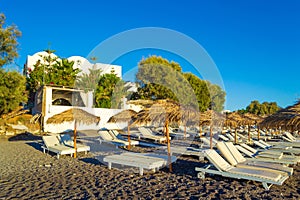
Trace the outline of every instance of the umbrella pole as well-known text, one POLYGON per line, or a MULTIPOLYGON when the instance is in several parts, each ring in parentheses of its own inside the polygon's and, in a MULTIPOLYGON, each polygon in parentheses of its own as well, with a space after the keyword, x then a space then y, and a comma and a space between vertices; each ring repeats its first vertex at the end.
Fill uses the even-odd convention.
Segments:
POLYGON ((75 159, 77 156, 77 151, 76 142, 76 138, 77 132, 76 134, 77 130, 76 131, 77 127, 77 122, 75 119, 74 126, 74 150, 75 148, 74 157, 75 159))
POLYGON ((258 140, 260 140, 260 130, 259 125, 257 129, 258 129, 258 140))
POLYGON ((251 128, 249 124, 248 125, 248 140, 249 144, 251 140, 251 136, 250 132, 251 128))
POLYGON ((237 127, 235 127, 235 139, 234 137, 235 140, 235 144, 237 144, 237 127))
POLYGON ((165 123, 166 132, 167 142, 168 157, 169 169, 170 172, 172 172, 172 168, 171 157, 170 140, 169 134, 168 121, 168 119, 165 123))
POLYGON ((202 126, 200 124, 199 129, 199 137, 202 137, 202 126))
POLYGON ((186 139, 186 133, 187 129, 186 131, 187 128, 185 124, 184 129, 184 139, 186 139))
POLYGON ((210 149, 213 149, 212 142, 212 138, 213 136, 212 131, 213 129, 211 124, 210 129, 210 149))
POLYGON ((128 135, 128 149, 129 151, 131 146, 130 137, 130 126, 128 121, 128 128, 127 126, 128 131, 127 129, 128 135))

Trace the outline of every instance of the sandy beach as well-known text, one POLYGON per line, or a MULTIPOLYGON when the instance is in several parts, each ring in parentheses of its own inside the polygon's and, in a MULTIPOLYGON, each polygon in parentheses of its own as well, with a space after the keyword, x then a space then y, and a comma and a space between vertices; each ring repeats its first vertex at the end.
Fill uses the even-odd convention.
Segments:
POLYGON ((43 154, 40 144, 42 139, 38 136, 24 135, 22 137, 11 139, 0 139, 0 199, 300 199, 300 165, 294 166, 294 174, 281 186, 273 185, 269 191, 265 191, 260 183, 251 181, 226 178, 218 176, 207 176, 205 180, 198 179, 195 170, 195 166, 202 167, 206 162, 199 162, 197 158, 185 157, 181 156, 173 166, 173 171, 171 174, 166 167, 155 173, 148 171, 142 176, 129 171, 121 171, 117 169, 108 170, 108 168, 97 160, 91 152, 87 154, 82 153, 75 159, 69 156, 63 156, 59 159, 52 155, 47 154, 43 154))

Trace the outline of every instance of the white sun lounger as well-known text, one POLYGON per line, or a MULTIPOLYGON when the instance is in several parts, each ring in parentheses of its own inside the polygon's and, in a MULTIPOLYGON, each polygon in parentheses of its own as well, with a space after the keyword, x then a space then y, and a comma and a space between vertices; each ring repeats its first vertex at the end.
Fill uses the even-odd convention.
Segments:
POLYGON ((205 173, 215 174, 220 175, 226 177, 241 179, 257 181, 262 183, 264 188, 268 191, 273 184, 282 185, 287 178, 289 177, 288 175, 284 175, 280 173, 276 173, 267 171, 257 170, 251 169, 239 168, 232 166, 223 159, 216 151, 212 149, 204 150, 205 156, 213 165, 214 166, 210 165, 209 165, 203 168, 196 167, 194 170, 199 171, 198 176, 200 178, 204 179, 205 177, 205 173), (217 169, 213 169, 213 166, 216 168, 217 169))
POLYGON ((140 133, 139 135, 138 133, 138 137, 140 138, 152 140, 160 143, 164 142, 168 139, 164 136, 162 136, 154 135, 150 129, 143 127, 139 127, 138 129, 140 133))
POLYGON ((200 149, 191 147, 179 146, 171 146, 171 153, 174 154, 185 155, 192 156, 196 156, 200 159, 198 160, 204 160, 204 155, 203 150, 205 149, 200 149))
MULTIPOLYGON (((144 168, 145 169, 151 170, 154 172, 158 170, 160 168, 166 166, 168 162, 168 156, 149 154, 129 153, 121 153, 123 154, 115 155, 111 155, 104 157, 103 161, 108 163, 108 168, 111 169, 113 163, 132 167, 138 167, 139 169, 139 175, 143 175, 144 168)), ((176 161, 176 157, 172 156, 171 155, 170 161, 172 162, 176 161)))
MULTIPOLYGON (((202 137, 200 137, 200 140, 203 142, 204 146, 210 147, 210 138, 202 137)), ((212 146, 215 147, 215 145, 216 145, 218 141, 214 138, 212 138, 212 146)))
POLYGON ((287 137, 287 138, 291 140, 291 142, 296 142, 300 143, 300 139, 299 139, 295 137, 290 133, 288 132, 284 132, 284 133, 287 137))
MULTIPOLYGON (((120 133, 116 130, 109 130, 109 131, 113 137, 115 141, 115 139, 118 139, 123 141, 126 139, 123 139, 120 133)), ((139 141, 133 140, 131 138, 130 143, 133 147, 134 146, 139 145, 139 141)), ((127 142, 129 141, 125 141, 126 146, 128 146, 129 143, 127 142)))
POLYGON ((277 155, 260 152, 254 150, 254 152, 250 150, 252 148, 247 145, 243 144, 239 144, 241 145, 235 145, 236 148, 242 153, 249 157, 248 160, 258 161, 262 161, 275 163, 286 164, 284 165, 293 164, 297 164, 298 161, 299 163, 299 159, 296 157, 287 155, 283 155, 283 154, 279 156, 277 155))
POLYGON ((273 145, 273 146, 261 140, 257 141, 254 141, 254 144, 258 146, 263 149, 270 151, 283 153, 300 154, 300 149, 298 148, 294 148, 290 146, 278 145, 273 145))
POLYGON ((256 167, 257 169, 261 169, 269 171, 273 171, 276 170, 278 174, 278 172, 289 173, 287 174, 292 175, 294 169, 281 164, 264 162, 265 161, 259 161, 247 160, 237 149, 233 144, 232 142, 218 142, 217 147, 220 151, 222 154, 230 164, 239 168, 252 168, 256 167))
MULTIPOLYGON (((116 136, 114 133, 108 130, 101 130, 99 131, 98 132, 98 133, 102 139, 102 140, 100 138, 100 143, 101 143, 103 139, 103 141, 108 142, 114 144, 118 146, 128 146, 129 144, 129 142, 118 138, 116 136)), ((130 144, 133 145, 137 145, 140 143, 137 141, 132 140, 131 142, 130 140, 130 144)))
MULTIPOLYGON (((60 143, 62 143, 67 146, 74 148, 74 141, 72 140, 70 135, 68 134, 59 134, 61 135, 57 136, 60 141, 60 143)), ((90 146, 86 145, 76 142, 76 151, 79 152, 85 152, 86 155, 89 150, 90 152, 90 146)))
POLYGON ((221 134, 219 134, 218 137, 224 141, 230 141, 228 140, 230 139, 225 136, 221 134))
POLYGON ((75 153, 75 149, 73 148, 60 143, 60 142, 57 137, 58 136, 52 135, 54 136, 43 136, 42 139, 44 143, 44 146, 42 146, 43 151, 45 154, 47 150, 48 151, 58 154, 57 155, 58 160, 60 155, 65 155, 70 154, 71 156, 75 153))

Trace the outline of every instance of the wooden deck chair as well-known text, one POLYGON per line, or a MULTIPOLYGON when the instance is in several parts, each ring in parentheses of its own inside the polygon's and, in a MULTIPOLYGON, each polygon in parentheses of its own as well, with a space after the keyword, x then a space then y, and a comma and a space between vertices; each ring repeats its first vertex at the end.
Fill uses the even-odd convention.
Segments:
POLYGON ((198 176, 200 178, 205 178, 205 173, 207 173, 219 175, 226 177, 240 179, 251 180, 261 182, 263 186, 268 191, 273 184, 281 185, 283 184, 285 180, 287 180, 289 176, 278 173, 266 171, 250 169, 240 168, 235 167, 231 165, 222 158, 216 151, 212 149, 204 150, 205 156, 213 165, 209 165, 203 168, 196 167, 194 170, 199 171, 198 176), (215 169, 212 168, 215 167, 215 169))
POLYGON ((60 155, 65 155, 70 154, 71 156, 75 153, 75 149, 71 147, 65 145, 61 143, 60 142, 57 137, 58 136, 52 135, 54 136, 43 136, 42 139, 44 143, 44 146, 42 146, 43 151, 45 154, 47 150, 48 151, 52 152, 56 154, 58 159, 60 155))
POLYGON ((287 173, 291 176, 293 172, 293 168, 288 167, 281 164, 271 163, 260 161, 247 160, 237 149, 233 144, 232 142, 218 142, 217 147, 220 151, 222 154, 230 164, 239 168, 254 168, 269 171, 274 171, 278 173, 278 172, 287 173))

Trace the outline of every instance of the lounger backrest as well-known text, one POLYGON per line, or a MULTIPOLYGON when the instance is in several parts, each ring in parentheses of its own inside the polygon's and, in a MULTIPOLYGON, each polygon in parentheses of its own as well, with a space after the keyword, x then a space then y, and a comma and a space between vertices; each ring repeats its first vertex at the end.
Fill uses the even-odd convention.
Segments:
POLYGON ((144 135, 152 135, 150 131, 149 133, 149 130, 147 128, 143 127, 139 127, 138 130, 144 135))
POLYGON ((114 139, 109 132, 105 130, 100 130, 102 131, 98 131, 98 132, 102 138, 103 139, 109 141, 110 141, 114 139))
POLYGON ((43 136, 42 139, 44 143, 47 147, 51 147, 55 146, 60 145, 60 143, 56 136, 43 136))
POLYGON ((257 153, 257 150, 244 143, 241 143, 243 144, 239 144, 246 149, 254 154, 257 153))
POLYGON ((234 137, 230 134, 226 134, 227 137, 232 141, 234 141, 234 137))
POLYGON ((227 147, 224 142, 218 142, 217 145, 216 145, 219 150, 223 156, 230 164, 234 166, 238 164, 238 163, 227 147))
POLYGON ((216 151, 212 149, 207 149, 209 150, 205 150, 204 152, 207 158, 218 170, 223 171, 227 171, 233 168, 230 164, 223 159, 216 151))
POLYGON ((265 149, 269 148, 267 146, 263 144, 258 141, 254 141, 253 143, 258 146, 264 149, 265 149))
POLYGON ((234 145, 232 142, 226 142, 225 144, 233 156, 237 162, 237 163, 241 163, 246 161, 245 157, 242 155, 234 145))
POLYGON ((236 148, 241 152, 252 158, 254 157, 254 154, 248 150, 239 145, 235 145, 236 148))
POLYGON ((291 133, 287 132, 285 132, 285 134, 290 140, 295 141, 296 139, 291 133))
POLYGON ((284 136, 282 136, 282 139, 289 142, 293 142, 291 139, 284 136))
POLYGON ((229 141, 229 140, 226 136, 219 134, 218 137, 225 141, 229 141))
POLYGON ((210 141, 205 137, 201 137, 200 140, 206 145, 210 145, 210 141))
POLYGON ((262 140, 259 140, 259 142, 267 147, 271 147, 272 145, 269 144, 262 140))
POLYGON ((119 137, 119 132, 115 130, 110 130, 108 131, 112 137, 117 138, 119 137))

